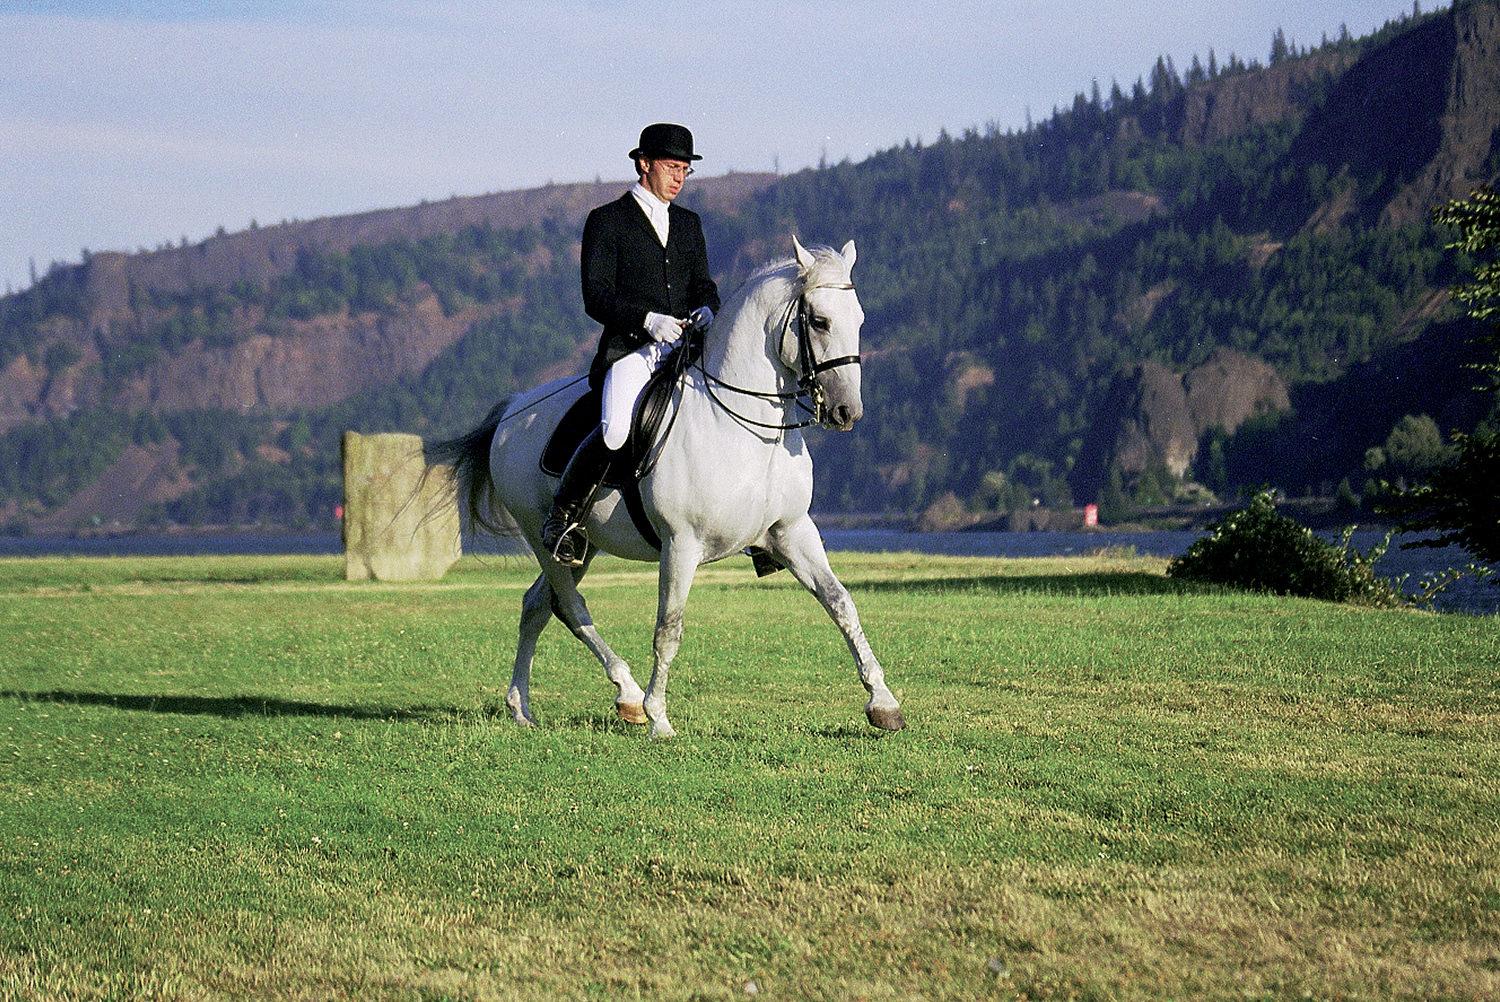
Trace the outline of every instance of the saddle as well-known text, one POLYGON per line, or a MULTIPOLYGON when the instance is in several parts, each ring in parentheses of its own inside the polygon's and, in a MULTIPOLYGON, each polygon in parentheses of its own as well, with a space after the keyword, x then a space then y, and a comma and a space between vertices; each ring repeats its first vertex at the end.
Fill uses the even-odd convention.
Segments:
MULTIPOLYGON (((635 526, 646 541, 659 551, 661 540, 645 511, 638 482, 653 466, 653 451, 670 407, 671 399, 684 373, 702 354, 701 337, 690 337, 667 357, 649 379, 632 421, 630 434, 619 456, 609 464, 602 486, 619 491, 635 526)), ((602 391, 590 388, 567 410, 550 437, 540 457, 540 468, 547 476, 560 477, 581 441, 600 424, 602 391)), ((763 577, 783 568, 767 550, 750 546, 746 551, 752 559, 757 575, 763 577)))
MULTIPOLYGON (((701 355, 701 340, 690 338, 666 357, 648 381, 632 421, 631 431, 619 454, 608 465, 602 486, 619 491, 636 528, 652 547, 660 549, 661 540, 645 511, 638 482, 650 469, 654 444, 668 411, 672 394, 686 368, 701 355)), ((548 476, 560 477, 580 443, 600 424, 602 391, 590 388, 567 410, 550 437, 540 457, 541 471, 548 476)))
MULTIPOLYGON (((666 414, 679 377, 697 356, 701 348, 686 358, 694 346, 676 348, 649 379, 634 417, 627 441, 617 457, 610 463, 603 486, 624 491, 636 485, 649 469, 651 452, 666 414)), ((601 422, 601 391, 590 387, 566 412, 554 430, 541 456, 540 467, 547 476, 560 477, 579 444, 601 422)))

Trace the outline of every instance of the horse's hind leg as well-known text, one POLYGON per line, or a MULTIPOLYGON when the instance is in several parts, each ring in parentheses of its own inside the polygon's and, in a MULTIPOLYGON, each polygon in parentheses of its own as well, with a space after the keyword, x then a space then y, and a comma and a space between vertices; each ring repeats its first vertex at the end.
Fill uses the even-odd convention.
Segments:
MULTIPOLYGON (((626 662, 610 648, 595 628, 585 602, 577 587, 592 560, 592 551, 580 568, 566 568, 556 564, 544 553, 539 556, 544 563, 543 575, 532 588, 545 584, 549 611, 557 616, 600 662, 609 681, 617 686, 616 711, 621 719, 632 724, 648 723, 643 707, 644 692, 634 678, 626 662)), ((518 648, 517 672, 520 670, 520 652, 518 648)), ((525 616, 523 611, 523 638, 525 616)))
POLYGON ((816 596, 844 635, 857 667, 861 682, 870 696, 865 710, 870 725, 886 730, 901 730, 905 725, 898 702, 886 685, 882 669, 865 637, 852 598, 831 569, 818 531, 810 517, 803 516, 799 521, 774 534, 771 541, 773 553, 786 565, 803 585, 816 596))
POLYGON ((515 723, 528 726, 534 723, 529 707, 529 687, 531 671, 537 641, 552 615, 553 593, 545 575, 540 575, 523 597, 515 662, 506 701, 515 723))

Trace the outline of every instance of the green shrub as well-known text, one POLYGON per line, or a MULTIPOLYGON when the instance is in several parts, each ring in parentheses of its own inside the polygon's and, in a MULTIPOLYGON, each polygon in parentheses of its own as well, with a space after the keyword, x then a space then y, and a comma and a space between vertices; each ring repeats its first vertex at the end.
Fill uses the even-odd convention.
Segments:
POLYGON ((1353 526, 1345 529, 1339 546, 1320 540, 1311 530, 1276 512, 1274 496, 1267 490, 1254 495, 1249 506, 1210 526, 1210 534, 1194 542, 1185 553, 1171 561, 1166 574, 1175 579, 1219 584, 1242 589, 1385 607, 1403 604, 1402 594, 1388 581, 1375 575, 1374 563, 1385 553, 1390 537, 1366 554, 1350 548, 1353 526))

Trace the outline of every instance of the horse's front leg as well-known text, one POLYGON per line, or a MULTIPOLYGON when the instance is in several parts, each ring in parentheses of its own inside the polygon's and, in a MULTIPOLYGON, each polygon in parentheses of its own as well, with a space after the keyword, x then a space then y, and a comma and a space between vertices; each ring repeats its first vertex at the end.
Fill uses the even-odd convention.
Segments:
MULTIPOLYGON (((540 552, 543 574, 523 603, 522 642, 518 647, 516 672, 512 681, 512 691, 525 706, 526 688, 517 688, 517 678, 522 677, 522 659, 525 654, 525 685, 529 687, 530 663, 536 640, 549 615, 555 614, 600 662, 609 681, 617 686, 616 711, 621 719, 634 725, 648 722, 641 706, 644 694, 632 675, 627 663, 609 647, 595 627, 578 586, 592 558, 592 553, 586 557, 584 567, 566 568, 551 561, 548 554, 540 552), (528 639, 527 624, 534 592, 546 597, 548 613, 539 615, 540 622, 528 639)), ((529 710, 524 714, 529 721, 529 710)))
POLYGON ((805 515, 796 522, 773 533, 770 539, 772 552, 821 603, 842 632, 855 661, 861 682, 870 696, 865 712, 870 725, 893 732, 906 726, 898 702, 885 683, 883 671, 864 635, 855 606, 847 590, 832 571, 819 533, 811 518, 805 515))
POLYGON ((670 666, 680 646, 687 599, 701 554, 701 548, 694 542, 687 543, 674 539, 664 543, 659 568, 658 616, 653 641, 654 666, 643 704, 645 714, 651 723, 651 737, 656 738, 670 738, 676 735, 666 716, 666 691, 670 666))

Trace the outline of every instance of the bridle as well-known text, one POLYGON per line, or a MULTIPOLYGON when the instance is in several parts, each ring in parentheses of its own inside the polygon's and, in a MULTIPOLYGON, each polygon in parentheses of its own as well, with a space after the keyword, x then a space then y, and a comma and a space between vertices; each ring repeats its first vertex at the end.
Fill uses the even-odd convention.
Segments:
POLYGON ((811 324, 811 309, 807 299, 807 292, 822 289, 853 291, 855 287, 852 283, 826 284, 805 288, 797 298, 799 366, 801 371, 798 381, 799 389, 809 395, 817 405, 821 406, 822 390, 816 386, 815 377, 823 372, 840 366, 862 364, 859 354, 842 356, 820 362, 816 360, 809 331, 811 324))
POLYGON ((824 394, 816 379, 821 373, 840 366, 861 364, 860 355, 853 354, 820 361, 816 358, 811 338, 811 307, 806 296, 809 292, 824 289, 853 291, 856 287, 851 283, 830 283, 803 287, 795 299, 789 300, 781 322, 781 336, 778 341, 783 342, 794 320, 797 326, 798 368, 797 390, 793 392, 761 391, 734 386, 707 372, 700 360, 696 366, 704 378, 707 393, 715 403, 737 420, 745 424, 776 431, 801 429, 816 424, 824 405, 824 394), (779 424, 761 422, 740 414, 723 401, 715 391, 715 387, 754 398, 780 403, 795 400, 800 408, 810 415, 809 419, 793 423, 779 424), (802 397, 807 397, 810 403, 803 402, 802 397))

